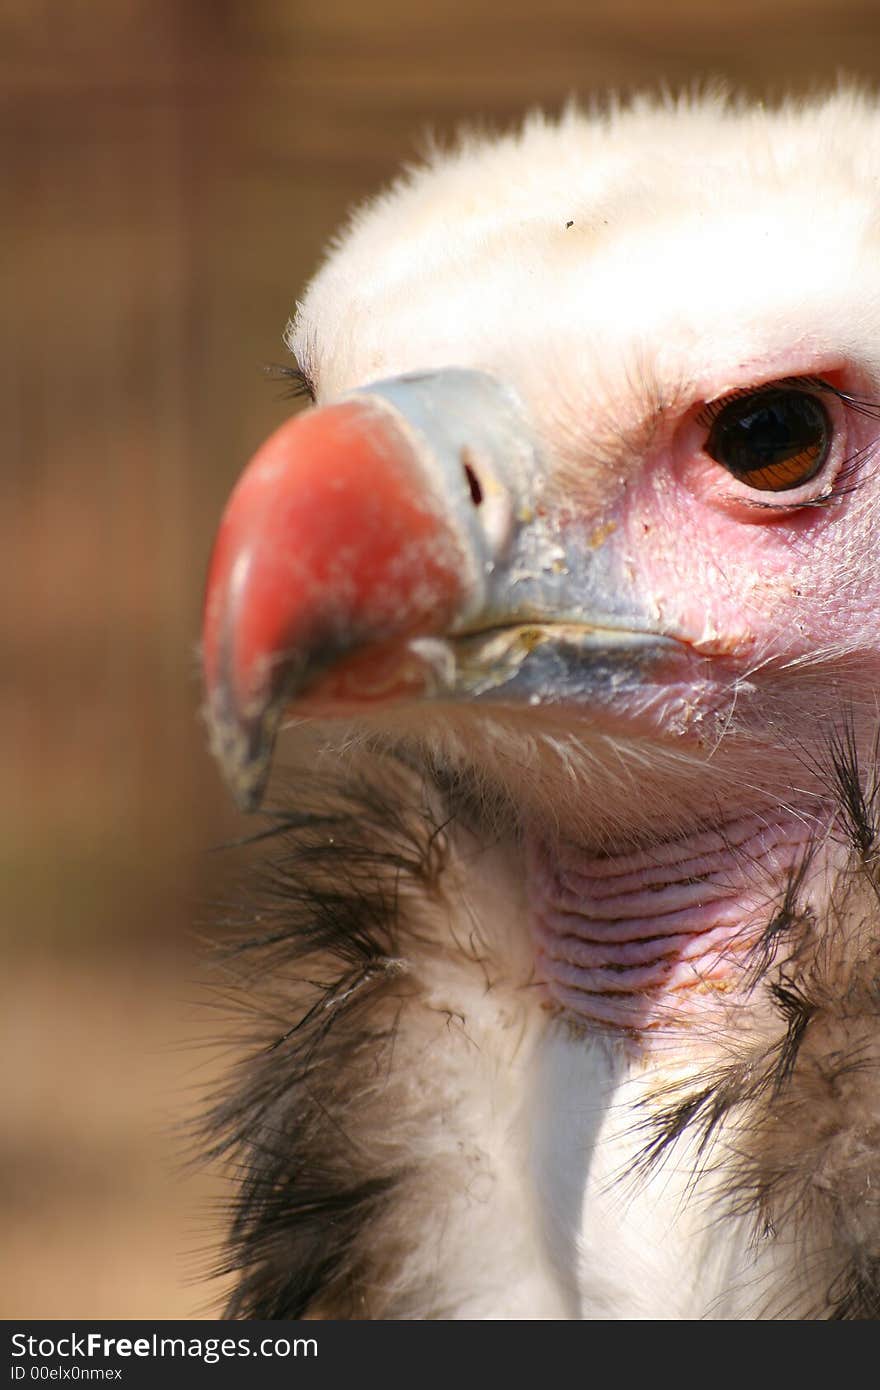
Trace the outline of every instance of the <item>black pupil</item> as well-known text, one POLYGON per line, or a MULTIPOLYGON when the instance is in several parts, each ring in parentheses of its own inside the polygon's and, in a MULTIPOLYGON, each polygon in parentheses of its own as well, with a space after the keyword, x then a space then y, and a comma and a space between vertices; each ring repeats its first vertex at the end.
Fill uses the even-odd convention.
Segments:
MULTIPOLYGON (((750 476, 765 470, 777 468, 800 455, 804 456, 803 473, 787 483, 789 487, 799 486, 814 476, 824 464, 830 444, 830 424, 824 405, 815 396, 801 390, 778 388, 734 400, 724 407, 714 421, 705 448, 707 453, 742 481, 749 483, 750 476)), ((755 480, 758 486, 767 487, 766 482, 755 480)))

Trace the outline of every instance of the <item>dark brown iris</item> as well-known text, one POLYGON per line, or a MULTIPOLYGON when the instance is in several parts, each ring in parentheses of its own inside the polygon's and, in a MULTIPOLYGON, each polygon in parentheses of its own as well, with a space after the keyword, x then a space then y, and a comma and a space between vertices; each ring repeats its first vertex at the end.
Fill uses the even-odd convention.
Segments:
POLYGON ((779 492, 800 487, 819 473, 827 458, 831 442, 831 423, 823 403, 814 395, 802 390, 780 387, 738 397, 722 407, 713 421, 704 450, 739 480, 757 490, 779 492))

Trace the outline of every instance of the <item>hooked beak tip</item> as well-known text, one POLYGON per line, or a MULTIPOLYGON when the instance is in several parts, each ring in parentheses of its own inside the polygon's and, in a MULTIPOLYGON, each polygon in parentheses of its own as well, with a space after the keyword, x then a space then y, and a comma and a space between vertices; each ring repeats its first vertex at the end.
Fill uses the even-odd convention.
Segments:
POLYGON ((220 525, 208 575, 203 624, 203 656, 210 744, 237 804, 246 811, 259 807, 266 787, 274 743, 288 702, 315 699, 329 712, 378 700, 388 702, 422 689, 430 663, 409 650, 414 639, 441 638, 484 609, 489 575, 508 543, 516 488, 504 469, 532 446, 517 405, 491 377, 455 370, 379 383, 288 420, 259 450, 234 489, 220 525))
POLYGON ((208 705, 204 713, 208 728, 210 749, 220 767, 223 778, 239 810, 248 813, 258 810, 263 800, 271 768, 272 756, 281 719, 281 709, 273 706, 254 718, 240 717, 226 710, 220 711, 208 705))

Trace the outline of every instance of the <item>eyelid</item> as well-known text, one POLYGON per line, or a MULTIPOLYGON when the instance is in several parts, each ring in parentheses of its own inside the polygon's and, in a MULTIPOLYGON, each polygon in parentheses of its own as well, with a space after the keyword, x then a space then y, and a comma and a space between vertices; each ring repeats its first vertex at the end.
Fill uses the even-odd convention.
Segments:
POLYGON ((763 394, 782 389, 793 389, 818 392, 827 392, 839 399, 845 404, 851 403, 857 408, 865 410, 869 404, 848 396, 823 378, 813 377, 788 377, 765 382, 758 385, 746 386, 725 394, 705 403, 695 418, 697 424, 708 429, 724 409, 733 402, 737 400, 759 397, 763 394))
POLYGON ((833 481, 814 497, 800 498, 793 501, 771 501, 770 497, 737 495, 733 500, 738 505, 757 512, 794 513, 812 508, 821 508, 836 504, 858 489, 864 479, 857 476, 861 465, 872 451, 873 443, 867 443, 843 460, 835 473, 833 481))

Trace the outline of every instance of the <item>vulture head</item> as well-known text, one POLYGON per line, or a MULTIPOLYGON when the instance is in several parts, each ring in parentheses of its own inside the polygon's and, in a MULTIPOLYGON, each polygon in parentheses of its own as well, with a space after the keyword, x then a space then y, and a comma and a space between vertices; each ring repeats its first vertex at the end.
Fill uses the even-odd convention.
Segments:
POLYGON ((249 1317, 860 1317, 880 1315, 880 815, 877 792, 880 577, 880 105, 846 92, 769 112, 710 99, 530 120, 504 138, 470 137, 407 172, 335 237, 288 330, 293 375, 315 404, 280 426, 242 474, 220 526, 207 584, 203 646, 210 741, 239 805, 259 808, 279 736, 293 769, 268 806, 271 857, 238 959, 243 996, 263 1020, 261 1036, 212 1116, 217 1146, 234 1155, 240 1176, 228 1252, 239 1278, 229 1311, 249 1317))

